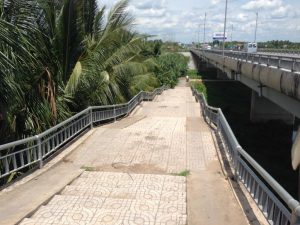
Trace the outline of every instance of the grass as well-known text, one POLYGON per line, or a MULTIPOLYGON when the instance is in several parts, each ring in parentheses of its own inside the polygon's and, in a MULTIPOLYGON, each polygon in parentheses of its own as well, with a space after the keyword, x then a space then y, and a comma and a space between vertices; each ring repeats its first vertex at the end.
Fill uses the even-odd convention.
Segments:
POLYGON ((200 74, 199 74, 197 70, 188 70, 187 73, 187 77, 188 75, 190 79, 201 79, 202 78, 200 74))
POLYGON ((83 166, 80 168, 86 171, 90 171, 89 172, 95 171, 95 168, 93 167, 83 166))
POLYGON ((178 173, 174 173, 171 175, 186 177, 190 175, 190 171, 188 170, 184 170, 178 173))
POLYGON ((193 83, 193 84, 197 90, 203 92, 207 98, 208 103, 209 105, 222 108, 223 112, 227 119, 235 135, 243 148, 262 166, 291 194, 297 199, 297 181, 298 179, 297 172, 293 171, 291 164, 291 149, 292 143, 291 139, 292 135, 292 125, 287 125, 280 121, 271 121, 264 123, 254 123, 250 121, 251 93, 251 89, 238 82, 219 82, 211 82, 193 83))

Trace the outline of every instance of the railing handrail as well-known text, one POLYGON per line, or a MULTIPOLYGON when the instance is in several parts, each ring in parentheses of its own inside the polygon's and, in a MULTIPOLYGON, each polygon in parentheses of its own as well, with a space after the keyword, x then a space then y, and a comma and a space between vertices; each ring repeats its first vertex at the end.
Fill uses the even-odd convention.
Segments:
MULTIPOLYGON (((60 128, 79 117, 84 114, 89 112, 90 110, 95 109, 113 108, 116 107, 126 106, 131 103, 134 99, 142 93, 148 93, 149 95, 149 92, 148 92, 141 91, 137 94, 126 103, 122 104, 109 105, 95 106, 90 106, 84 110, 63 121, 56 125, 46 130, 39 134, 35 135, 34 136, 18 140, 0 145, 0 151, 19 145, 24 144, 31 141, 37 140, 37 138, 41 138, 56 130, 60 128)), ((162 88, 167 88, 167 86, 162 86, 162 87, 154 89, 152 93, 153 93, 162 88)))
POLYGON ((258 48, 259 52, 264 52, 279 53, 296 54, 300 54, 300 49, 283 49, 267 48, 259 48, 259 50, 258 48))
MULTIPOLYGON (((252 166, 256 173, 260 175, 264 180, 280 197, 286 204, 292 212, 294 216, 300 217, 300 206, 299 202, 292 197, 271 175, 252 158, 240 145, 233 132, 230 126, 221 109, 222 108, 215 108, 213 107, 214 110, 217 109, 218 113, 218 121, 224 125, 228 131, 228 134, 234 142, 236 146, 235 147, 235 151, 243 157, 248 164, 252 166)), ((193 92, 197 97, 200 96, 202 97, 197 99, 199 100, 197 101, 204 101, 204 106, 209 108, 213 108, 207 105, 206 99, 203 93, 199 93, 193 86, 191 87, 193 92)), ((218 126, 218 122, 216 125, 218 126)))
MULTIPOLYGON (((257 56, 273 59, 288 59, 292 61, 296 60, 296 61, 300 60, 300 57, 293 56, 279 55, 270 55, 257 52, 258 53, 250 53, 241 51, 237 51, 225 50, 225 53, 230 53, 238 55, 242 55, 257 56)), ((194 50, 206 52, 211 53, 220 53, 220 54, 224 51, 217 49, 208 50, 206 49, 196 49, 198 48, 194 49, 194 50)))

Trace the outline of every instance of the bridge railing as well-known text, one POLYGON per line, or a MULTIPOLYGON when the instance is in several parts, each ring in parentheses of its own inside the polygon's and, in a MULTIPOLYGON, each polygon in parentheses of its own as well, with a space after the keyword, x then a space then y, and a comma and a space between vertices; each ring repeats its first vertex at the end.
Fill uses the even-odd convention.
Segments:
MULTIPOLYGON (((232 58, 237 60, 241 60, 247 62, 255 63, 260 64, 264 64, 267 66, 271 66, 279 68, 281 68, 289 70, 293 72, 296 71, 300 71, 300 57, 287 56, 283 55, 271 55, 256 53, 250 53, 239 51, 230 51, 226 50, 225 52, 224 50, 224 56, 232 58)), ((205 53, 211 53, 219 55, 223 55, 223 51, 221 50, 210 50, 198 49, 194 49, 194 51, 201 51, 205 53)))
POLYGON ((94 124, 104 121, 115 120, 119 117, 127 115, 138 105, 143 101, 151 101, 169 87, 164 86, 156 89, 150 93, 142 91, 135 96, 128 102, 124 104, 100 106, 92 106, 88 108, 55 126, 38 135, 2 145, 0 145, 0 179, 19 172, 23 172, 31 166, 37 165, 41 168, 46 160, 74 138, 80 136, 87 130, 92 128, 94 124))
POLYGON ((300 53, 300 49, 278 49, 262 48, 257 49, 259 50, 259 52, 275 53, 288 54, 292 54, 299 55, 300 53))
POLYGON ((206 122, 214 124, 217 128, 217 132, 223 142, 228 160, 236 180, 239 180, 245 187, 263 214, 270 224, 283 225, 293 225, 300 224, 300 204, 266 171, 240 146, 221 109, 212 107, 208 105, 206 99, 203 94, 198 92, 193 86, 192 88, 193 94, 198 102, 200 103, 203 116, 206 122))

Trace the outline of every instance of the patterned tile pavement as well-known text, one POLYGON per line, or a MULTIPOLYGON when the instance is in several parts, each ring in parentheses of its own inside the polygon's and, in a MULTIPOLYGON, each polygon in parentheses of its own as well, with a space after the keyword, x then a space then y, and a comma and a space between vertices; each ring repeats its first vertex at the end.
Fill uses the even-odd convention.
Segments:
POLYGON ((108 172, 84 172, 81 176, 74 181, 61 192, 61 195, 54 196, 48 204, 40 207, 36 213, 29 219, 24 219, 20 225, 103 225, 128 225, 186 225, 187 221, 186 202, 186 181, 185 177, 165 175, 141 174, 114 173, 108 172))
POLYGON ((190 89, 181 82, 175 89, 167 90, 153 102, 143 102, 141 107, 128 117, 116 123, 97 128, 94 134, 80 147, 76 153, 69 156, 69 160, 81 166, 87 166, 96 168, 102 170, 111 171, 112 167, 128 167, 127 172, 132 173, 136 172, 142 173, 144 169, 137 170, 133 168, 138 165, 143 167, 147 166, 148 170, 143 172, 152 173, 151 168, 162 173, 178 173, 184 170, 203 171, 210 162, 217 159, 213 140, 210 129, 204 121, 201 115, 199 104, 195 102, 190 89))

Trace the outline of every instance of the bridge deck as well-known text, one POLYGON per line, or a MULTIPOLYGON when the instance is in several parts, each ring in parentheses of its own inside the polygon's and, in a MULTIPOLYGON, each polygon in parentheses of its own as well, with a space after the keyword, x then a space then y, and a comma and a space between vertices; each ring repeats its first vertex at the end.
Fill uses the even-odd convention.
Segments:
POLYGON ((210 129, 201 116, 199 105, 192 96, 190 88, 185 86, 185 81, 181 80, 178 86, 174 89, 166 91, 152 102, 144 102, 129 116, 115 123, 95 128, 92 134, 58 164, 35 178, 0 194, 0 218, 1 224, 13 224, 19 221, 29 213, 44 204, 31 218, 24 220, 22 224, 75 224, 119 224, 111 217, 112 210, 105 209, 105 202, 117 201, 122 207, 119 211, 113 210, 120 224, 170 224, 187 224, 185 220, 187 214, 188 224, 194 225, 205 224, 248 224, 244 215, 232 192, 228 183, 222 174, 217 157, 213 138, 210 129), (95 182, 113 172, 117 176, 130 175, 131 182, 122 188, 112 181, 95 182), (132 205, 140 203, 145 200, 137 193, 148 192, 147 204, 158 206, 153 210, 149 211, 149 207, 139 211, 132 210, 132 205), (48 204, 43 203, 61 190, 83 171, 82 167, 88 170, 105 171, 104 175, 99 172, 86 172, 58 195, 48 204), (87 206, 81 206, 88 199, 104 203, 92 210, 87 206), (185 179, 173 175, 188 170, 192 173, 185 179), (155 182, 149 182, 149 174, 157 174, 152 176, 161 177, 155 182), (179 189, 171 189, 178 180, 182 183, 179 189), (52 203, 58 199, 64 200, 65 204, 59 208, 60 203, 52 203), (135 180, 138 174, 148 174, 143 176, 142 180, 135 180), (110 184, 109 188, 103 191, 103 183, 110 184), (94 218, 102 214, 101 221, 94 218), (176 199, 175 204, 170 204, 171 199, 176 199), (166 187, 166 179, 172 184, 166 187), (164 203, 164 196, 169 196, 164 203), (113 193, 119 193, 116 197, 113 193), (163 220, 159 218, 170 218, 163 220))

